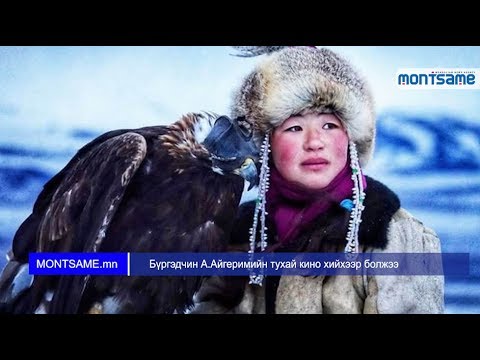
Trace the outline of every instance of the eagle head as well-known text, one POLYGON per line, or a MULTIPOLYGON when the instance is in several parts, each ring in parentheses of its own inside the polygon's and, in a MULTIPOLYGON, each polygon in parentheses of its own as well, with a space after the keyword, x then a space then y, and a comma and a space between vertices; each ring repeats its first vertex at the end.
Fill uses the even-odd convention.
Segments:
POLYGON ((241 176, 249 182, 248 190, 252 189, 252 187, 258 184, 259 178, 257 169, 257 165, 259 157, 259 151, 252 138, 252 130, 248 123, 233 120, 226 116, 221 116, 216 119, 213 127, 203 142, 204 147, 209 151, 212 162, 212 170, 223 175, 229 173, 241 176))

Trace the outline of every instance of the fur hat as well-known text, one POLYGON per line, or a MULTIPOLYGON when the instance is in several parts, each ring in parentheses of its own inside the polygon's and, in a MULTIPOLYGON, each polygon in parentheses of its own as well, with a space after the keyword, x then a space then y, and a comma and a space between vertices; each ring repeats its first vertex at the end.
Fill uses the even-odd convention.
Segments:
POLYGON ((375 136, 375 118, 374 103, 366 82, 352 67, 347 61, 332 51, 324 48, 308 47, 235 47, 241 52, 239 56, 254 56, 269 53, 244 80, 240 87, 234 94, 233 104, 231 109, 233 118, 243 117, 253 125, 255 138, 260 142, 266 132, 278 126, 290 116, 309 111, 334 113, 343 123, 351 140, 356 144, 360 163, 364 167, 370 158, 374 148, 375 136))

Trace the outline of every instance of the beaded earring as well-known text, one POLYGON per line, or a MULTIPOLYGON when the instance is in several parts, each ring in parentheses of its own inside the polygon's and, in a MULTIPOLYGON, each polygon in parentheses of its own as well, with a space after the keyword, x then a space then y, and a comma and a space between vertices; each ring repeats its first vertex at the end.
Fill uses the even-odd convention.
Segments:
MULTIPOLYGON (((249 231, 250 236, 249 238, 250 248, 249 252, 250 256, 250 260, 253 260, 253 256, 257 247, 260 247, 260 251, 264 251, 267 245, 267 236, 266 232, 267 228, 265 224, 265 218, 267 214, 266 209, 266 194, 269 188, 269 175, 270 171, 268 162, 269 162, 270 145, 269 140, 269 135, 268 131, 265 135, 260 151, 261 151, 260 159, 261 167, 259 178, 259 188, 254 212, 253 223, 249 231), (260 216, 260 240, 258 245, 256 241, 257 230, 259 221, 259 214, 260 216)), ((264 277, 262 269, 259 274, 258 274, 250 270, 250 284, 254 284, 261 285, 264 277)))
POLYGON ((350 164, 352 171, 352 179, 354 183, 353 192, 353 207, 350 212, 350 217, 346 239, 345 253, 358 253, 358 232, 361 221, 361 216, 362 212, 365 208, 363 204, 365 199, 365 195, 362 178, 362 171, 359 162, 355 143, 353 141, 349 141, 350 156, 351 160, 350 164))

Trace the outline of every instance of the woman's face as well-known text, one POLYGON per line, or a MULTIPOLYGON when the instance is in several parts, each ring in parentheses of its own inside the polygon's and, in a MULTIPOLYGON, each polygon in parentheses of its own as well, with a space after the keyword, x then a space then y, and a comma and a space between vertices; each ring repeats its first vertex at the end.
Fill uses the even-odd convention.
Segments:
POLYGON ((271 142, 271 146, 273 161, 278 171, 287 181, 292 182, 311 190, 319 190, 326 187, 346 165, 348 148, 348 136, 340 120, 334 114, 320 114, 308 113, 308 114, 290 117, 274 130, 271 142))

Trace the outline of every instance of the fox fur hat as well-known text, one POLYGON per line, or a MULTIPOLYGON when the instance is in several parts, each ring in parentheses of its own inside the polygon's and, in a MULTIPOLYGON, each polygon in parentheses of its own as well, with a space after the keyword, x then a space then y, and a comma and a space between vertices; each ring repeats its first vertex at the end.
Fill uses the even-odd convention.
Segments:
POLYGON ((373 98, 366 82, 347 61, 329 49, 308 46, 296 47, 244 47, 234 47, 240 52, 238 56, 248 57, 266 54, 251 73, 247 75, 234 95, 231 111, 234 118, 243 118, 253 126, 255 139, 260 142, 266 132, 270 131, 291 116, 309 111, 335 114, 343 122, 350 140, 356 145, 361 166, 365 166, 372 155, 375 141, 375 114, 373 98))

